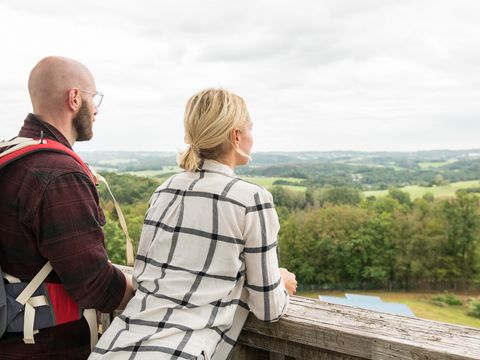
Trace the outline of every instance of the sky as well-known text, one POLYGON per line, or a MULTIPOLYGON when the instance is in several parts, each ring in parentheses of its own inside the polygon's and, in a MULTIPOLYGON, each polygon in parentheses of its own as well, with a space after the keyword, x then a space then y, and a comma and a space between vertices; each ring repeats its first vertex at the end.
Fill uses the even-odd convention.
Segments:
POLYGON ((94 75, 97 89, 105 94, 94 125, 94 137, 90 142, 76 143, 74 148, 79 151, 108 150, 177 151, 186 147, 183 141, 183 114, 188 97, 207 87, 222 87, 244 98, 253 121, 254 151, 328 151, 332 150, 397 151, 480 148, 480 2, 476 0, 291 0, 161 0, 83 0, 79 2, 60 0, 11 0, 0 2, 1 75, 0 80, 0 140, 15 136, 31 106, 26 86, 30 70, 43 57, 57 55, 73 58, 85 64, 94 75))

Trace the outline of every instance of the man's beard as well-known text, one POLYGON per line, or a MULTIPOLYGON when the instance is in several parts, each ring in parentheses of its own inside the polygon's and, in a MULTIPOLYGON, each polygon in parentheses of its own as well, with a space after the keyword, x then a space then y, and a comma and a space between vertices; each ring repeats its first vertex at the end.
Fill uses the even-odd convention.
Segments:
POLYGON ((73 125, 77 133, 76 141, 85 141, 90 140, 93 136, 93 131, 92 126, 93 122, 90 118, 90 113, 87 106, 86 102, 83 102, 77 114, 73 119, 73 125))

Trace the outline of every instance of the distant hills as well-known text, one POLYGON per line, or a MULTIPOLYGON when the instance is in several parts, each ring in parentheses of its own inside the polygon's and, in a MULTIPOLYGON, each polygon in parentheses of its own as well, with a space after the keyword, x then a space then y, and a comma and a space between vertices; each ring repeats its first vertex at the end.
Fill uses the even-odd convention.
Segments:
MULTIPOLYGON (((302 152, 260 152, 252 154, 253 159, 249 165, 236 169, 237 173, 250 176, 257 176, 301 179, 302 183, 296 185, 309 186, 346 186, 369 190, 385 189, 393 186, 420 185, 424 186, 441 185, 452 182, 480 179, 480 149, 469 149, 465 150, 438 150, 407 152, 370 152, 348 151, 302 152)), ((166 173, 176 172, 176 154, 172 152, 120 151, 95 151, 80 153, 83 159, 100 170, 118 172, 143 172, 154 171, 166 173)))
MULTIPOLYGON (((172 152, 147 152, 141 151, 137 152, 123 151, 96 151, 92 152, 84 152, 80 154, 83 159, 93 165, 100 167, 106 167, 121 171, 144 170, 159 170, 164 166, 169 166, 176 165, 176 158, 177 154, 172 152)), ((277 165, 297 163, 305 163, 321 161, 331 161, 331 160, 357 156, 364 157, 361 153, 347 152, 263 152, 253 154, 253 159, 250 166, 262 166, 275 164, 277 165)))
MULTIPOLYGON (((351 151, 319 151, 297 152, 258 152, 253 154, 250 167, 291 164, 300 164, 320 162, 338 162, 360 164, 377 164, 386 165, 405 164, 405 162, 438 162, 480 159, 480 149, 468 149, 464 150, 435 150, 408 152, 373 152, 351 151)), ((92 152, 84 152, 80 154, 85 161, 95 165, 109 167, 120 170, 128 168, 143 168, 140 170, 158 170, 163 166, 169 166, 176 165, 176 153, 171 152, 137 151, 94 151, 92 152)))

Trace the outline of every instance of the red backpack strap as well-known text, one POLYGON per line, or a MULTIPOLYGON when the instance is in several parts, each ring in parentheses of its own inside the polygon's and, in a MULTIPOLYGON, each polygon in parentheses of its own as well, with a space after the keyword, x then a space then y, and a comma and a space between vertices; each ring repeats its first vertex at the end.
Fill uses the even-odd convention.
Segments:
POLYGON ((94 184, 96 183, 95 179, 88 167, 78 155, 72 150, 66 146, 56 141, 48 139, 44 139, 35 144, 31 144, 20 148, 4 156, 0 157, 0 168, 5 166, 12 162, 30 154, 40 151, 51 151, 55 152, 64 153, 72 157, 81 165, 85 172, 90 178, 94 184))

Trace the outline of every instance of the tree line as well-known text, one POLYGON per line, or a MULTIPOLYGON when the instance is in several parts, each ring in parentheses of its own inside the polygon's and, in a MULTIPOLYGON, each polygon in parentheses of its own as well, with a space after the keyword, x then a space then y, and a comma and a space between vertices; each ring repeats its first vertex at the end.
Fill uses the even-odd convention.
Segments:
POLYGON ((476 288, 480 283, 480 204, 477 196, 461 191, 451 198, 437 199, 431 194, 427 194, 422 198, 412 201, 409 194, 397 189, 390 189, 387 196, 378 198, 364 198, 353 188, 330 188, 307 192, 304 197, 299 193, 294 194, 286 188, 273 188, 272 192, 281 218, 282 227, 279 237, 281 263, 296 273, 301 284, 327 288, 352 288, 415 289, 443 289, 460 290, 476 288))
POLYGON ((246 175, 254 176, 277 177, 281 178, 290 177, 301 179, 300 185, 310 187, 323 187, 327 186, 344 187, 352 187, 364 190, 385 190, 391 187, 402 187, 406 185, 414 185, 427 186, 442 185, 453 182, 475 180, 480 177, 480 163, 477 159, 457 161, 434 168, 420 168, 421 160, 398 160, 383 163, 381 159, 375 159, 371 164, 359 163, 358 164, 333 162, 328 160, 321 162, 312 162, 304 164, 288 164, 242 168, 238 173, 246 175))

